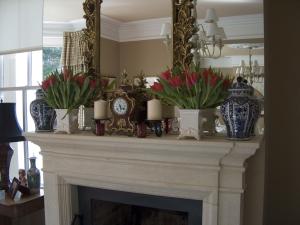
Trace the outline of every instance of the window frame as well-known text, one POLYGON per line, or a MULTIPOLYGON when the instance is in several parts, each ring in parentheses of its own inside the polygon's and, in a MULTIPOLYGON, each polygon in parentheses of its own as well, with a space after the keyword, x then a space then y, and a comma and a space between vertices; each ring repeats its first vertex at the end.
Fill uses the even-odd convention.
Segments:
MULTIPOLYGON (((21 91, 22 93, 22 108, 23 112, 22 116, 23 122, 23 131, 26 132, 28 131, 28 125, 27 116, 28 118, 27 109, 28 102, 27 99, 27 92, 31 90, 36 90, 40 87, 38 86, 32 85, 32 52, 35 51, 42 51, 42 49, 36 49, 38 50, 34 50, 26 52, 27 54, 27 85, 23 86, 16 87, 3 87, 4 81, 4 55, 0 55, 0 93, 2 92, 17 91, 21 91)), ((28 141, 24 141, 23 143, 24 151, 24 166, 25 171, 28 171, 29 167, 29 161, 27 160, 29 157, 29 148, 28 141)), ((17 54, 19 53, 15 53, 13 54, 17 54)))

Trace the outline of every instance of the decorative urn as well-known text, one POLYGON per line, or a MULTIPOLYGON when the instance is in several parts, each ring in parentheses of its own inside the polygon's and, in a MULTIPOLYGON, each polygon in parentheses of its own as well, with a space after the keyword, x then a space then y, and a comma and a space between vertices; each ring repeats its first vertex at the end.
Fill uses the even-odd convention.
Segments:
POLYGON ((28 185, 29 188, 31 193, 39 193, 40 189, 40 184, 41 180, 40 173, 39 169, 36 166, 36 157, 30 157, 30 164, 31 166, 27 173, 28 185))
POLYGON ((44 98, 44 94, 42 89, 38 89, 36 92, 36 100, 32 101, 30 105, 30 113, 34 121, 35 125, 35 130, 36 132, 49 131, 53 131, 53 127, 56 116, 55 110, 47 104, 46 100, 44 98))
POLYGON ((256 122, 259 117, 260 111, 259 103, 257 99, 252 96, 253 89, 248 84, 244 82, 242 77, 238 77, 237 82, 233 84, 229 91, 230 95, 224 102, 221 106, 221 113, 223 117, 227 130, 227 135, 229 139, 238 140, 248 140, 252 135, 253 128, 256 122))

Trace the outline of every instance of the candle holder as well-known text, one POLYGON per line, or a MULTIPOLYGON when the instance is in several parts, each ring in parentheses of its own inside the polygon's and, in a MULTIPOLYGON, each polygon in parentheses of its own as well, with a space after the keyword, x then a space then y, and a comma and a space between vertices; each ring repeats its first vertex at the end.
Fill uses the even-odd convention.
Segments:
POLYGON ((145 138, 147 135, 147 126, 145 122, 139 122, 141 123, 137 123, 136 128, 136 136, 139 138, 145 138))
POLYGON ((161 137, 162 135, 162 121, 160 120, 147 120, 149 123, 151 128, 155 130, 154 131, 157 137, 161 137))
POLYGON ((164 129, 166 134, 167 134, 171 131, 172 125, 170 122, 171 119, 174 119, 172 118, 164 118, 164 129))
POLYGON ((104 136, 105 134, 105 121, 110 120, 107 118, 105 119, 94 119, 96 125, 95 128, 94 134, 97 136, 104 136))

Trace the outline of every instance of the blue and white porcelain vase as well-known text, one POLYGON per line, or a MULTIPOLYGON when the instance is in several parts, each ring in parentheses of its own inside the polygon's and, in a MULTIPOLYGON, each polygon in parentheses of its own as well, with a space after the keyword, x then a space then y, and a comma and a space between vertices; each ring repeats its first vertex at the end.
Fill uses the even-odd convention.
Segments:
POLYGON ((251 138, 253 129, 258 118, 260 113, 260 109, 259 104, 257 99, 253 97, 252 93, 253 91, 251 87, 243 81, 243 77, 238 77, 236 82, 232 86, 229 90, 230 94, 228 98, 224 102, 221 106, 221 113, 223 117, 227 130, 227 134, 229 139, 238 140, 247 140, 251 138))
POLYGON ((36 100, 32 101, 30 105, 30 113, 34 121, 35 125, 35 131, 38 132, 49 131, 53 131, 53 126, 56 116, 55 110, 47 104, 46 100, 44 100, 44 94, 42 90, 38 89, 36 92, 36 100))
POLYGON ((40 184, 41 180, 40 173, 39 169, 36 166, 36 157, 30 157, 30 164, 31 166, 27 173, 28 186, 30 190, 31 193, 38 193, 40 190, 40 184))

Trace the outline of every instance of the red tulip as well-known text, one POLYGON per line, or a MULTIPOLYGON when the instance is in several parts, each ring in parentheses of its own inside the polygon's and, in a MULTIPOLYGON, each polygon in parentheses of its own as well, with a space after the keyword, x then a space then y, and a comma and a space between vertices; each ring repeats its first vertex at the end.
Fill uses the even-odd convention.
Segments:
POLYGON ((218 76, 214 74, 210 76, 210 85, 213 87, 215 87, 217 83, 219 78, 218 77, 218 76))
POLYGON ((45 90, 47 90, 49 87, 54 85, 56 81, 56 77, 53 75, 50 76, 45 80, 42 82, 42 88, 45 90))
POLYGON ((223 87, 224 89, 228 89, 231 84, 231 81, 229 79, 225 79, 223 82, 223 87))
POLYGON ((180 87, 182 85, 182 81, 180 77, 181 76, 174 76, 176 77, 172 77, 169 81, 170 85, 175 88, 180 87))
POLYGON ((158 83, 159 82, 154 82, 154 83, 151 87, 152 90, 156 92, 160 92, 163 91, 164 88, 163 88, 162 84, 158 83))
POLYGON ((190 87, 194 85, 198 82, 199 77, 197 73, 194 72, 190 74, 188 73, 186 73, 186 83, 188 87, 190 87))
POLYGON ((95 89, 97 86, 97 80, 90 80, 90 81, 89 85, 91 89, 95 89))
POLYGON ((77 83, 81 88, 83 85, 86 77, 83 75, 79 75, 81 76, 77 76, 75 80, 76 80, 77 83))
POLYGON ((167 70, 166 71, 161 73, 161 77, 166 80, 169 80, 171 77, 171 72, 169 69, 167 70))

